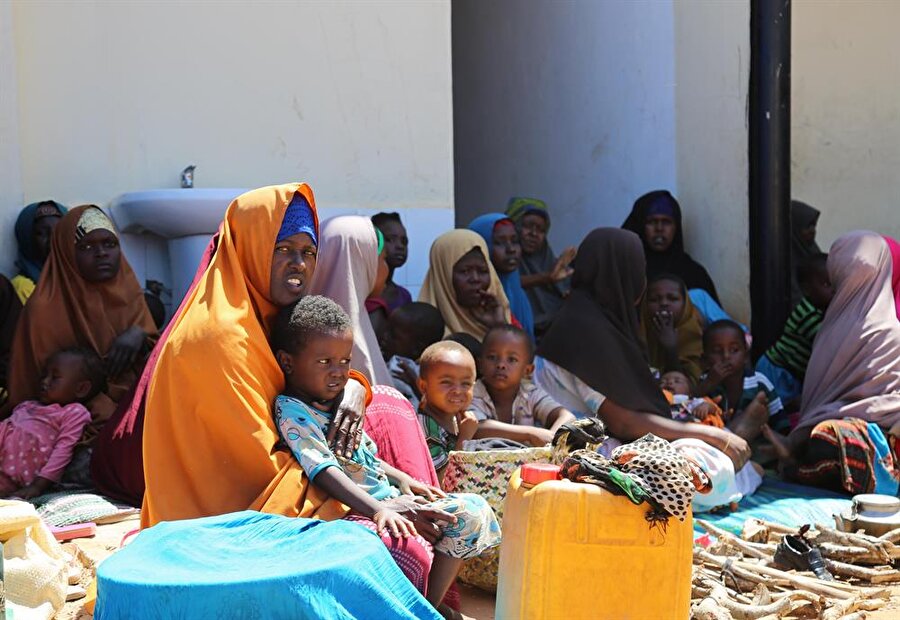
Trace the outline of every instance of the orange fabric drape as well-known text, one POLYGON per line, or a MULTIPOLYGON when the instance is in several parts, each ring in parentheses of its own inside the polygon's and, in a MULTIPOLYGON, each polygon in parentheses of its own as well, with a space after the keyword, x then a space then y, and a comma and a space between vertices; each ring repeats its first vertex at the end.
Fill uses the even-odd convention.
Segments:
POLYGON ((291 452, 278 448, 279 436, 270 411, 275 397, 284 387, 283 376, 268 343, 269 326, 278 309, 268 298, 273 247, 287 206, 298 191, 304 196, 316 213, 313 192, 305 183, 260 188, 238 197, 226 210, 218 248, 208 268, 190 295, 164 344, 151 380, 147 402, 143 443, 146 488, 141 525, 150 526, 160 521, 213 515, 250 508, 290 516, 337 518, 346 514, 347 508, 310 486, 291 452))
MULTIPOLYGON (((22 312, 12 347, 9 386, 10 397, 7 405, 10 409, 21 401, 37 398, 43 365, 52 354, 65 347, 78 346, 92 349, 103 357, 118 336, 132 326, 139 326, 155 340, 157 331, 143 296, 143 291, 132 269, 123 254, 118 273, 111 280, 101 283, 89 283, 80 275, 76 263, 76 227, 85 210, 98 208, 92 205, 85 205, 69 210, 54 229, 51 241, 51 251, 36 288, 22 312)), ((96 424, 105 421, 114 411, 119 400, 126 395, 138 378, 143 359, 108 383, 107 389, 87 404, 96 424)))

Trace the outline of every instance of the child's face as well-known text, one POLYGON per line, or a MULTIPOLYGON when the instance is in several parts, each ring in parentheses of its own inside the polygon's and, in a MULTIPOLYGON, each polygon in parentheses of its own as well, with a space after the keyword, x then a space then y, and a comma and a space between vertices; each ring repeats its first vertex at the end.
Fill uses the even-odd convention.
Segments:
POLYGON ((804 296, 817 308, 824 311, 830 303, 834 295, 834 287, 825 269, 820 269, 809 280, 800 285, 804 296))
POLYGON ((685 301, 680 284, 674 281, 662 279, 655 281, 648 286, 646 294, 647 296, 647 307, 651 316, 662 313, 667 313, 677 320, 681 317, 685 305, 685 301))
POLYGON ((730 328, 726 329, 718 329, 708 336, 708 342, 704 351, 704 356, 711 367, 719 364, 727 364, 733 369, 732 374, 742 373, 745 365, 747 352, 744 334, 737 330, 730 328))
POLYGON ((334 334, 311 334, 302 350, 291 353, 281 350, 277 351, 276 356, 285 376, 286 385, 288 392, 320 402, 328 402, 337 397, 344 388, 349 377, 353 340, 353 336, 350 330, 334 334))
POLYGON ((408 241, 407 232, 402 223, 394 221, 389 221, 380 225, 380 229, 384 237, 385 245, 385 254, 388 266, 394 270, 404 265, 407 260, 408 248, 408 241))
POLYGON ((420 370, 419 387, 429 407, 441 413, 448 415, 454 415, 468 408, 472 401, 476 373, 474 362, 468 354, 464 355, 460 352, 454 351, 444 351, 439 359, 432 362, 420 370))
POLYGON ((483 348, 479 363, 483 382, 493 389, 502 390, 519 386, 524 376, 531 373, 534 367, 529 357, 528 346, 521 335, 504 332, 494 332, 483 344, 483 348))
POLYGON ((522 254, 522 250, 514 223, 510 222, 499 222, 493 229, 491 249, 491 260, 496 270, 500 273, 510 273, 518 270, 522 254))
POLYGON ((33 238, 37 257, 41 259, 45 259, 49 256, 50 250, 50 243, 52 232, 58 222, 62 218, 58 216, 45 216, 36 220, 33 225, 33 238))
POLYGON ((480 250, 474 249, 457 261, 453 268, 452 275, 452 281, 457 302, 464 308, 473 308, 482 303, 482 295, 490 285, 490 272, 484 256, 480 250))
POLYGON ((394 355, 416 360, 429 343, 423 346, 415 325, 403 312, 398 310, 391 314, 382 347, 384 355, 388 359, 394 355))
POLYGON ((671 371, 662 375, 660 382, 660 387, 669 391, 677 395, 690 395, 691 391, 690 383, 686 375, 680 372, 675 371, 671 371))
POLYGON ((91 383, 84 373, 82 359, 77 355, 66 353, 60 353, 52 357, 48 362, 43 376, 40 383, 39 396, 39 401, 43 404, 57 403, 63 405, 78 401, 83 398, 90 392, 91 383))

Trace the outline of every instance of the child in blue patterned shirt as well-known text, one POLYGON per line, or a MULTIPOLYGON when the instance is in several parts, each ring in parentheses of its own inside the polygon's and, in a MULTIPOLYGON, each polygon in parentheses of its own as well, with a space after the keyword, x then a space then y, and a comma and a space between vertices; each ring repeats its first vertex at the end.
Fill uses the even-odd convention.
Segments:
POLYGON ((364 433, 359 447, 349 459, 335 455, 329 448, 326 437, 349 376, 353 338, 349 316, 334 302, 321 296, 310 296, 281 311, 274 326, 272 347, 286 380, 285 392, 275 400, 275 420, 281 437, 313 484, 357 513, 373 520, 380 532, 386 531, 396 538, 416 535, 415 525, 387 502, 403 494, 421 496, 423 505, 447 513, 452 519, 442 527, 442 536, 434 545, 435 557, 429 578, 426 598, 437 608, 462 565, 462 560, 475 556, 500 543, 500 529, 493 511, 482 497, 471 494, 445 494, 441 489, 424 484, 377 458, 377 446, 364 433))

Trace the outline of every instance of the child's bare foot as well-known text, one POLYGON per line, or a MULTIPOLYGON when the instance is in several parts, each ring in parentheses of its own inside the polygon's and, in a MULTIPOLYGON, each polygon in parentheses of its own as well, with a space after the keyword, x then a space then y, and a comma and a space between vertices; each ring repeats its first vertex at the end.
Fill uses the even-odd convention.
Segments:
POLYGON ((761 429, 761 433, 765 439, 769 441, 773 445, 777 458, 781 461, 786 461, 792 459, 792 457, 788 443, 786 438, 774 431, 766 424, 761 429))
POLYGON ((764 425, 761 430, 761 433, 766 440, 771 443, 778 459, 778 470, 782 477, 790 480, 794 475, 798 466, 798 462, 791 451, 787 438, 772 430, 768 425, 764 425))
POLYGON ((768 400, 764 392, 759 392, 747 407, 733 418, 728 425, 729 429, 749 442, 756 438, 760 433, 762 428, 767 422, 769 417, 768 406, 768 400))

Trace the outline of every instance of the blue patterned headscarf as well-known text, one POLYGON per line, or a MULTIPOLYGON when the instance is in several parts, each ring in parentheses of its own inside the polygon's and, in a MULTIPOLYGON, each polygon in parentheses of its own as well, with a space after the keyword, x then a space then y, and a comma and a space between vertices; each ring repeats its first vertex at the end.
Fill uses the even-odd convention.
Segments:
POLYGON ((34 224, 38 219, 49 216, 62 217, 67 211, 66 207, 55 201, 50 200, 28 204, 20 213, 15 224, 15 232, 18 248, 18 256, 16 264, 22 274, 34 282, 38 281, 45 259, 38 256, 33 236, 34 224))
MULTIPOLYGON (((510 310, 531 338, 534 339, 534 322, 533 311, 528 297, 521 285, 520 274, 518 270, 510 273, 498 273, 499 278, 510 304, 510 310)), ((478 217, 471 221, 468 228, 481 236, 490 249, 493 244, 493 230, 497 224, 504 221, 512 223, 512 218, 502 213, 490 213, 478 217)))
POLYGON ((300 192, 297 192, 287 207, 283 220, 276 239, 276 243, 282 241, 287 238, 299 233, 307 233, 317 247, 318 241, 315 228, 315 220, 312 209, 307 200, 300 192))

